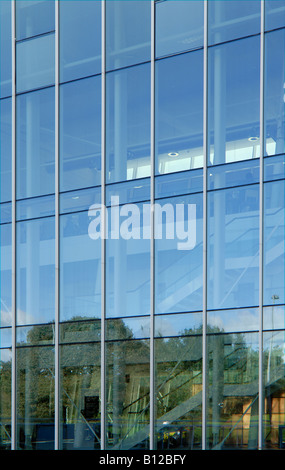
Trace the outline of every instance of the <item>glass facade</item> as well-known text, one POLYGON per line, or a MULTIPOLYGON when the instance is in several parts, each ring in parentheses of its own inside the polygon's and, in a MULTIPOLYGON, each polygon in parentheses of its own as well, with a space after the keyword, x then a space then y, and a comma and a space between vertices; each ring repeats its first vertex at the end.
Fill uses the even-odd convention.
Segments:
POLYGON ((0 326, 0 450, 210 450, 285 449, 285 214, 285 0, 38 0, 0 0, 0 293, 1 303, 0 326))

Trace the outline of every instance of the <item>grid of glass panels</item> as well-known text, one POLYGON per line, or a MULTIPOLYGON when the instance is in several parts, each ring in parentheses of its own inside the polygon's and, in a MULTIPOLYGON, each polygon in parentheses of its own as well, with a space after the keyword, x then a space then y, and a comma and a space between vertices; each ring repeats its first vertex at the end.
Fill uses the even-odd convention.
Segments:
POLYGON ((1 0, 0 5, 1 40, 0 95, 1 150, 0 223, 1 254, 0 265, 1 322, 0 327, 1 379, 0 396, 1 412, 0 449, 104 449, 117 450, 140 449, 179 450, 210 449, 279 449, 285 447, 284 326, 284 253, 285 5, 283 0, 216 1, 138 0, 39 1, 1 0), (106 240, 101 237, 103 210, 107 221, 106 240), (154 204, 154 226, 151 222, 150 203, 154 204))

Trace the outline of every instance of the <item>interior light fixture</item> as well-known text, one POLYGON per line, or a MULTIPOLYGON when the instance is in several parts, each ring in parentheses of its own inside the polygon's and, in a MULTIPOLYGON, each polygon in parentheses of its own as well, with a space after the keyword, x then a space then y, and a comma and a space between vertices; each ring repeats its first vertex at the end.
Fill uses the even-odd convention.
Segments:
POLYGON ((252 136, 254 137, 250 137, 249 136, 248 141, 253 142, 260 140, 259 139, 259 137, 255 136, 256 137, 252 136))
POLYGON ((169 155, 167 156, 174 157, 179 156, 179 153, 177 152, 171 152, 167 154, 169 155))

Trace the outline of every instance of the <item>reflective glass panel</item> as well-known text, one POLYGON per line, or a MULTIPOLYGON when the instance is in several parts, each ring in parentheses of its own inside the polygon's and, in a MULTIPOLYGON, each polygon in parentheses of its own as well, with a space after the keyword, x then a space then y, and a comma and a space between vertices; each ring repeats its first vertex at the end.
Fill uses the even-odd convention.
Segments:
POLYGON ((116 1, 106 1, 106 69, 111 70, 130 65, 141 63, 150 60, 151 52, 150 44, 151 34, 151 1, 141 1, 129 2, 118 0, 116 1))
POLYGON ((209 168, 207 176, 208 176, 208 190, 216 189, 220 189, 224 188, 257 183, 259 182, 259 159, 250 160, 235 162, 229 164, 223 165, 225 164, 214 166, 209 168))
POLYGON ((172 173, 163 175, 159 175, 155 177, 155 194, 156 198, 165 197, 169 197, 179 195, 189 194, 193 193, 202 192, 203 188, 203 169, 197 169, 189 171, 184 171, 177 173, 172 173))
POLYGON ((18 221, 55 215, 55 198, 52 194, 52 196, 44 196, 21 200, 16 202, 16 220, 18 221))
POLYGON ((170 1, 156 2, 156 55, 157 57, 202 47, 204 38, 203 33, 204 16, 203 9, 203 0, 181 1, 170 1))
POLYGON ((203 51, 201 50, 157 61, 156 66, 156 136, 156 173, 161 174, 203 167, 203 51))
POLYGON ((140 317, 131 318, 115 319, 108 319, 106 325, 106 340, 117 340, 134 339, 149 338, 150 334, 150 316, 142 316, 140 317))
POLYGON ((101 80, 98 76, 65 84, 60 86, 60 187, 61 191, 71 190, 88 187, 100 184, 101 156, 101 80))
POLYGON ((155 316, 155 337, 162 337, 169 336, 167 337, 178 336, 184 336, 188 334, 190 330, 195 331, 202 327, 202 312, 196 312, 177 314, 179 313, 163 315, 161 314, 155 316))
POLYGON ((11 36, 11 0, 1 0, 0 3, 0 65, 0 98, 10 96, 12 95, 12 51, 11 47, 12 43, 11 36))
POLYGON ((60 280, 61 284, 60 307, 60 317, 61 321, 74 320, 83 320, 87 318, 100 318, 101 312, 101 298, 100 294, 101 290, 101 243, 100 238, 96 240, 89 236, 89 230, 91 226, 91 218, 88 212, 76 212, 60 216, 60 219, 60 280))
POLYGON ((163 338, 155 339, 156 379, 156 407, 157 411, 156 432, 156 448, 159 450, 187 450, 201 449, 202 407, 202 337, 201 328, 188 329, 188 336, 173 338, 163 338))
POLYGON ((202 223, 202 194, 198 194, 179 198, 156 200, 156 205, 154 209, 155 219, 155 268, 155 313, 161 313, 189 312, 202 309, 203 274, 202 269, 203 246, 202 223))
POLYGON ((264 222, 264 299, 263 299, 265 305, 280 304, 285 304, 284 292, 285 270, 284 246, 285 230, 284 226, 285 220, 284 214, 285 194, 285 182, 282 180, 264 184, 264 203, 265 207, 264 222))
POLYGON ((209 164, 218 164, 255 158, 259 156, 260 148, 259 137, 260 133, 259 122, 259 84, 260 80, 259 71, 260 41, 258 37, 253 37, 209 48, 209 164))
POLYGON ((54 236, 55 232, 53 217, 17 222, 17 267, 16 271, 17 281, 17 325, 28 325, 46 323, 54 320, 55 316, 55 299, 54 295, 55 283, 55 269, 54 265, 55 255, 54 236))
MULTIPOLYGON (((150 176, 150 66, 148 63, 138 66, 106 74, 106 81, 106 183, 112 182, 123 181, 150 176)), ((112 4, 117 2, 107 2, 112 4)))
MULTIPOLYGON (((65 345, 60 347, 60 404, 61 408, 60 419, 60 449, 65 450, 100 450, 100 437, 101 433, 100 422, 101 409, 100 388, 100 342, 96 343, 65 345)), ((72 325, 69 330, 72 331, 72 325)))
POLYGON ((207 421, 207 448, 213 450, 229 450, 258 449, 258 333, 237 333, 225 334, 217 327, 207 338, 208 360, 208 374, 209 386, 208 393, 209 399, 207 421))
POLYGON ((9 349, 1 349, 0 354, 1 367, 0 382, 0 400, 1 418, 0 439, 1 445, 0 443, 1 450, 10 450, 12 442, 11 435, 11 383, 12 371, 11 367, 12 363, 12 352, 11 348, 9 349))
POLYGON ((60 18, 59 30, 60 34, 60 81, 66 81, 71 80, 76 78, 89 76, 101 72, 101 1, 71 1, 65 0, 59 2, 60 12, 59 18, 60 18))
POLYGON ((150 400, 149 393, 150 389, 149 368, 149 341, 145 340, 138 340, 136 341, 107 342, 106 347, 106 365, 107 415, 107 436, 106 448, 114 450, 149 449, 149 410, 150 400))
POLYGON ((278 305, 278 299, 273 298, 272 301, 272 305, 267 307, 263 307, 263 326, 264 330, 275 330, 273 329, 280 330, 285 330, 285 306, 283 305, 278 305))
POLYGON ((258 295, 259 288, 258 277, 259 255, 259 185, 241 187, 215 191, 208 193, 208 309, 214 309, 255 306, 259 304, 258 295))
POLYGON ((99 342, 101 339, 101 319, 91 320, 80 320, 76 321, 66 322, 60 324, 60 343, 74 343, 95 342, 99 342))
POLYGON ((12 177, 11 179, 12 153, 12 112, 11 99, 4 99, 0 101, 0 159, 1 171, 0 194, 0 202, 11 201, 12 197, 11 188, 12 177))
POLYGON ((215 331, 232 332, 242 332, 249 331, 247 332, 256 331, 259 329, 259 308, 252 308, 248 307, 248 308, 215 310, 209 311, 207 313, 207 326, 209 332, 215 331))
POLYGON ((1 243, 0 260, 0 288, 1 308, 0 327, 12 326, 12 231, 11 224, 2 224, 0 227, 0 239, 1 243))
POLYGON ((265 155, 271 155, 280 154, 285 152, 285 29, 265 34, 265 52, 266 56, 265 67, 265 92, 264 96, 265 104, 265 155))
POLYGON ((17 429, 16 450, 54 450, 54 423, 55 401, 54 392, 55 388, 54 383, 54 350, 50 347, 26 347, 17 349, 17 429))
POLYGON ((271 181, 281 179, 285 179, 285 155, 278 155, 280 156, 276 156, 273 158, 264 158, 264 181, 271 181))
POLYGON ((260 32, 260 22, 261 2, 254 0, 217 0, 208 2, 208 14, 209 44, 215 44, 238 38, 255 34, 260 32))
POLYGON ((16 8, 16 34, 17 40, 23 39, 52 31, 55 29, 55 2, 52 0, 31 0, 27 1, 21 0, 15 2, 16 8))
POLYGON ((47 324, 28 326, 18 326, 16 329, 16 336, 17 346, 29 346, 54 344, 55 340, 55 332, 54 323, 47 324))
POLYGON ((43 87, 54 84, 55 80, 55 56, 54 35, 53 33, 20 42, 16 44, 16 87, 18 93, 43 87))
POLYGON ((265 30, 269 30, 285 26, 285 7, 284 0, 265 0, 265 30))
POLYGON ((17 120, 16 127, 17 131, 16 148, 17 194, 18 199, 54 193, 55 167, 55 96, 54 87, 46 89, 17 96, 17 120))

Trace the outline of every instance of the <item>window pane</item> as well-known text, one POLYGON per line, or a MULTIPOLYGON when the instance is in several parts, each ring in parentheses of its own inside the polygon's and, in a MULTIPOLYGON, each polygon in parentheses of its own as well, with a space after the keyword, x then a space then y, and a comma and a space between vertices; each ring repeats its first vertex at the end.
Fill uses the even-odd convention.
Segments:
POLYGON ((259 137, 260 133, 259 118, 259 84, 260 80, 259 69, 260 42, 258 37, 253 37, 210 48, 209 53, 209 143, 210 147, 209 164, 218 164, 255 158, 259 156, 260 148, 259 137))
POLYGON ((88 232, 91 221, 88 212, 79 212, 60 216, 60 250, 61 274, 60 279, 61 285, 60 308, 60 317, 61 321, 74 320, 83 320, 86 318, 100 318, 101 314, 101 260, 100 256, 101 250, 101 246, 100 239, 95 240, 90 237, 88 232))
POLYGON ((16 161, 17 169, 17 199, 54 193, 55 165, 55 134, 54 87, 47 89, 17 96, 17 157, 16 161))
POLYGON ((214 309, 255 306, 259 304, 258 295, 259 288, 258 279, 259 253, 259 185, 241 187, 215 191, 208 193, 209 220, 208 226, 208 309, 214 309))
POLYGON ((100 169, 101 171, 101 80, 99 76, 90 78, 63 85, 60 88, 60 190, 64 191, 88 187, 100 184, 101 178, 100 169))
POLYGON ((158 57, 188 50, 203 46, 203 27, 204 21, 203 4, 203 0, 179 1, 170 1, 156 2, 156 56, 158 57))
POLYGON ((1 172, 0 197, 1 202, 7 201, 11 201, 12 197, 11 188, 11 173, 12 151, 12 112, 11 99, 0 100, 0 150, 1 172))
POLYGON ((143 65, 107 74, 106 81, 106 169, 106 183, 112 182, 123 181, 150 176, 150 67, 148 63, 143 65))
POLYGON ((76 78, 89 76, 101 72, 101 1, 70 1, 66 0, 59 3, 60 11, 60 23, 59 27, 60 35, 60 81, 66 81, 71 80, 76 78))
POLYGON ((141 63, 150 60, 151 52, 150 44, 151 32, 151 2, 146 0, 131 2, 116 0, 116 1, 106 1, 106 67, 108 71, 130 65, 141 63))
POLYGON ((55 73, 54 69, 55 65, 54 44, 54 34, 49 34, 43 36, 17 43, 16 48, 16 77, 17 91, 18 93, 54 84, 55 80, 55 73))
POLYGON ((285 31, 282 30, 265 34, 265 49, 266 53, 265 70, 265 117, 266 155, 273 155, 285 152, 285 92, 285 31))
POLYGON ((284 0, 265 0, 265 30, 269 30, 285 26, 285 7, 284 0))
POLYGON ((55 315, 55 299, 54 295, 55 283, 55 268, 54 261, 55 257, 54 234, 55 233, 53 216, 42 219, 38 219, 20 222, 17 222, 17 268, 16 272, 17 280, 17 325, 28 325, 46 323, 54 321, 55 315))
MULTIPOLYGON (((1 286, 0 284, 1 300, 1 309, 0 326, 3 327, 12 326, 12 231, 11 224, 2 224, 0 227, 0 239, 1 243, 0 262, 0 278, 1 286)), ((1 341, 0 348, 4 346, 1 341)))
POLYGON ((222 189, 222 188, 238 186, 248 184, 258 183, 260 170, 259 165, 259 159, 250 160, 242 161, 224 165, 219 165, 211 167, 208 172, 208 190, 217 189, 222 189))
POLYGON ((54 31, 55 27, 55 2, 52 0, 36 0, 24 1, 15 1, 16 7, 16 36, 18 40, 38 35, 47 32, 54 31))
POLYGON ((0 0, 0 40, 1 38, 0 47, 0 97, 6 97, 12 95, 12 81, 11 77, 12 73, 12 52, 11 47, 12 43, 11 32, 11 0, 0 0))
POLYGON ((260 1, 252 0, 217 0, 208 2, 208 9, 209 39, 208 37, 209 44, 214 44, 259 33, 260 31, 260 19, 261 5, 260 1))
POLYGON ((203 191, 203 169, 195 169, 197 170, 183 171, 179 173, 174 173, 156 176, 155 179, 155 192, 156 198, 165 197, 195 193, 203 191))
POLYGON ((1 420, 0 438, 1 442, 1 450, 11 450, 11 399, 12 395, 11 391, 12 363, 12 348, 8 349, 2 349, 0 352, 1 367, 0 382, 0 386, 1 394, 0 392, 1 420))
POLYGON ((157 61, 156 78, 156 91, 157 95, 156 108, 156 138, 157 142, 156 173, 167 173, 203 167, 203 51, 197 51, 157 61))

